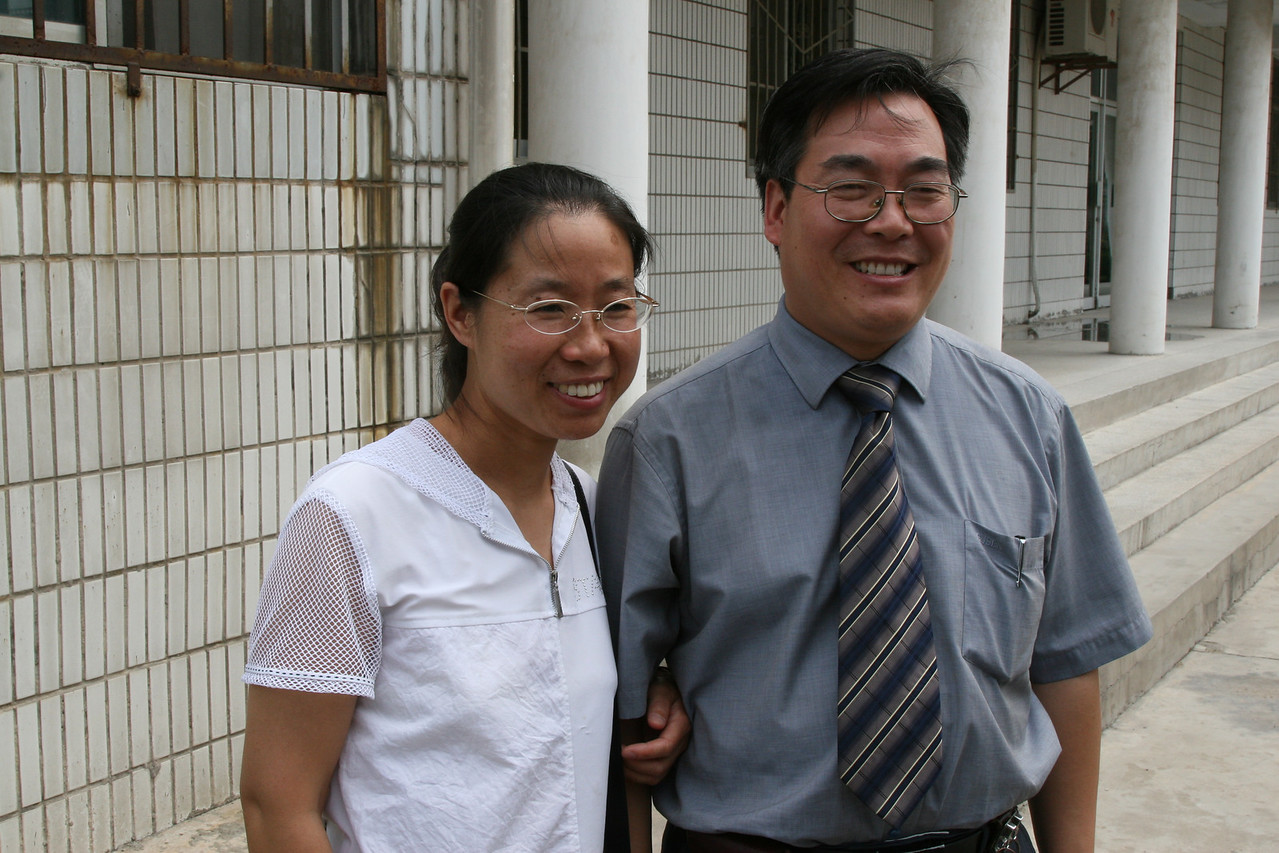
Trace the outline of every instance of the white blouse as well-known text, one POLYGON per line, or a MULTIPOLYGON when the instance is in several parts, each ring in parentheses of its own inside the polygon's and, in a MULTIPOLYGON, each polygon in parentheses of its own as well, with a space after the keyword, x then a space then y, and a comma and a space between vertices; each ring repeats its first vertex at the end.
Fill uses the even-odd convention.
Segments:
MULTIPOLYGON (((602 848, 607 770, 616 677, 602 593, 571 481, 557 456, 552 463, 555 510, 552 538, 553 568, 530 547, 501 499, 471 472, 439 433, 422 419, 343 457, 316 473, 286 519, 262 591, 243 681, 269 687, 360 696, 331 787, 326 813, 334 850, 598 851, 602 848)), ((595 482, 578 470, 589 503, 594 501, 595 482)))

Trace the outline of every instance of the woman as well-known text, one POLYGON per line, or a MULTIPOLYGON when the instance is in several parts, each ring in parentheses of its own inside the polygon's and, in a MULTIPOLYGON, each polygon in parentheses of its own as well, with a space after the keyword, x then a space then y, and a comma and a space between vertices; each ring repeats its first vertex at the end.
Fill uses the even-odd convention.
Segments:
MULTIPOLYGON (((345 456, 316 473, 286 520, 262 592, 244 679, 249 685, 242 790, 246 827, 254 850, 600 850, 604 845, 605 796, 616 677, 585 508, 595 484, 557 457, 556 443, 594 435, 636 372, 642 326, 656 303, 636 290, 635 280, 651 250, 650 238, 624 202, 600 180, 568 167, 530 164, 491 174, 460 202, 432 276, 435 310, 442 327, 445 410, 345 456)), ((671 725, 637 768, 640 776, 664 773, 688 724, 676 702, 671 725)))

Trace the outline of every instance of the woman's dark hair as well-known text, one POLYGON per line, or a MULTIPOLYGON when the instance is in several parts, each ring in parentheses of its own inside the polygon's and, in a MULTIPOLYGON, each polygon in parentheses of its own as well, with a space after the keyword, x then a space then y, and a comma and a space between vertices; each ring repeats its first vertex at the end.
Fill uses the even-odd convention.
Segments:
POLYGON ((631 248, 634 274, 638 276, 654 249, 652 238, 617 192, 598 177, 568 166, 542 163, 529 163, 493 172, 470 190, 457 206, 449 225, 447 243, 432 268, 431 279, 434 312, 441 325, 440 366, 446 402, 451 403, 458 397, 466 376, 467 350, 451 333, 444 318, 440 296, 442 284, 449 281, 458 287, 463 303, 472 307, 491 282, 507 265, 510 247, 529 227, 556 213, 572 215, 600 213, 623 233, 631 248))
POLYGON ((943 78, 957 62, 928 65, 908 54, 884 49, 843 49, 821 56, 792 74, 774 94, 765 108, 758 134, 755 173, 761 201, 769 179, 779 180, 787 197, 810 136, 838 107, 850 102, 881 101, 891 94, 912 94, 930 106, 941 128, 952 182, 962 178, 969 139, 969 113, 960 96, 943 78))

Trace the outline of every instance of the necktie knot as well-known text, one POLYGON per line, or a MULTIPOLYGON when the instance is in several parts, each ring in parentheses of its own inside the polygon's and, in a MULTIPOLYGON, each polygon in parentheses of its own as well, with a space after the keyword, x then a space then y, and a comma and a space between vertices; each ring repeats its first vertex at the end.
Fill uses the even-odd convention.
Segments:
POLYGON ((837 382, 839 388, 861 413, 891 412, 902 378, 895 372, 881 365, 872 363, 854 366, 840 376, 837 382))

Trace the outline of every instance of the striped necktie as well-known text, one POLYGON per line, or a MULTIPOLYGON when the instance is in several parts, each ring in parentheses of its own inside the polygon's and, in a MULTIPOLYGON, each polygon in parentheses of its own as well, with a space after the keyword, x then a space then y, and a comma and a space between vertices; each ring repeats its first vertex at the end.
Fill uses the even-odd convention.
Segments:
POLYGON ((862 415, 861 428, 853 444, 842 482, 839 541, 840 571, 838 738, 839 768, 842 780, 868 807, 896 829, 914 809, 939 772, 942 758, 941 700, 934 643, 914 520, 902 486, 895 454, 891 411, 900 381, 898 374, 877 364, 854 366, 836 382, 862 415))

